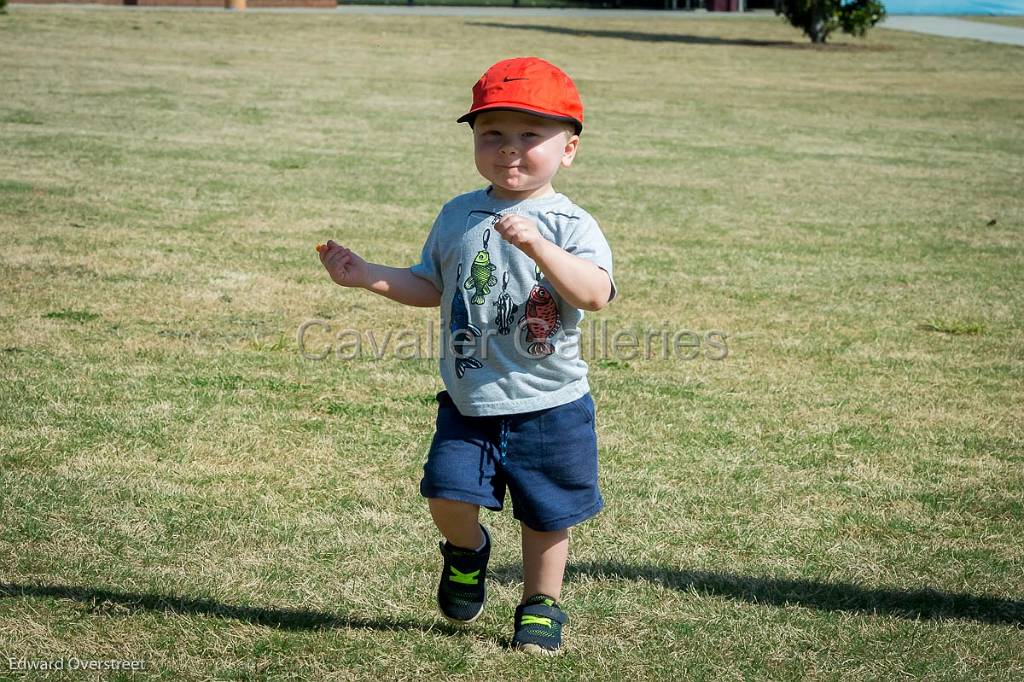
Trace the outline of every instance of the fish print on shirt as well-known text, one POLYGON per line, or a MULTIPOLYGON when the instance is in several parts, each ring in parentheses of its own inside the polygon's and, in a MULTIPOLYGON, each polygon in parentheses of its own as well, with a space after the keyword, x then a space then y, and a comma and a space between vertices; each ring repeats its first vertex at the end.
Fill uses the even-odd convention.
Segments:
MULTIPOLYGON (((464 375, 467 369, 480 369, 483 365, 479 359, 469 356, 465 347, 469 340, 468 334, 478 338, 482 335, 478 327, 470 323, 469 312, 464 299, 464 295, 460 287, 456 287, 451 306, 450 315, 450 323, 451 345, 454 357, 456 376, 461 379, 464 375)), ((462 264, 460 263, 457 270, 456 281, 461 280, 462 264)))
POLYGON ((494 303, 497 310, 495 319, 498 329, 499 334, 506 335, 510 333, 515 320, 515 314, 519 306, 513 300, 511 296, 507 291, 510 278, 510 274, 507 270, 503 275, 502 282, 502 292, 494 303))
POLYGON ((525 323, 527 347, 527 352, 537 359, 554 353, 554 347, 550 340, 560 329, 561 323, 557 302, 550 292, 540 284, 542 275, 539 268, 534 268, 537 282, 533 287, 525 304, 525 314, 519 321, 520 327, 525 323))
POLYGON ((484 296, 490 292, 490 287, 497 284, 497 279, 492 273, 497 269, 490 259, 490 255, 487 249, 491 230, 486 229, 483 236, 483 249, 478 252, 470 268, 470 273, 463 286, 468 290, 474 290, 474 295, 470 302, 475 305, 482 305, 485 300, 484 296))

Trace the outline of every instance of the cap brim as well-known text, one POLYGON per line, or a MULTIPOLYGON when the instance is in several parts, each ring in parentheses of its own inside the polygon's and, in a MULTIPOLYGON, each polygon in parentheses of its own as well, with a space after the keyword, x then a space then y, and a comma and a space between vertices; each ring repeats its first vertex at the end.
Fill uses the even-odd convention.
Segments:
POLYGON ((474 119, 478 114, 490 111, 515 111, 529 114, 553 120, 561 121, 575 125, 577 135, 581 133, 583 127, 582 122, 572 117, 557 114, 550 112, 509 104, 494 104, 474 109, 457 119, 457 123, 469 123, 472 127, 474 119))

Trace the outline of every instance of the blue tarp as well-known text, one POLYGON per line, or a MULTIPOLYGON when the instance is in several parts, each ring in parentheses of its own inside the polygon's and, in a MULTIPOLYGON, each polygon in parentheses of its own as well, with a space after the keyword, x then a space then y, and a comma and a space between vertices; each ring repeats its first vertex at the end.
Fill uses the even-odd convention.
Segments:
POLYGON ((888 14, 965 15, 1024 15, 1024 0, 882 0, 888 14))

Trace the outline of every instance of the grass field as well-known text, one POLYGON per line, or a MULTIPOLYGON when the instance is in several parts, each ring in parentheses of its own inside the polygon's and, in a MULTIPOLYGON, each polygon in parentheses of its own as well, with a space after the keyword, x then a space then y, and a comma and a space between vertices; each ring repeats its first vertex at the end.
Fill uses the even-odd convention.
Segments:
POLYGON ((0 679, 9 661, 144 659, 146 676, 170 679, 1019 679, 1024 673, 1024 248, 1024 49, 881 30, 820 49, 776 19, 658 21, 443 18, 59 10, 14 6, 0 27, 0 679), (548 57, 574 75, 589 109, 579 158, 556 185, 598 217, 614 251, 620 298, 592 317, 612 330, 725 332, 726 359, 592 356, 606 511, 575 530, 564 598, 571 619, 565 654, 540 661, 506 650, 520 584, 517 529, 508 512, 486 515, 496 542, 489 608, 473 628, 453 630, 434 611, 438 539, 416 489, 441 387, 434 362, 397 357, 305 360, 295 330, 309 318, 364 332, 426 328, 438 311, 408 309, 328 282, 312 246, 332 236, 374 261, 411 265, 441 202, 478 186, 467 130, 454 122, 468 104, 470 85, 494 60, 523 53, 548 57))

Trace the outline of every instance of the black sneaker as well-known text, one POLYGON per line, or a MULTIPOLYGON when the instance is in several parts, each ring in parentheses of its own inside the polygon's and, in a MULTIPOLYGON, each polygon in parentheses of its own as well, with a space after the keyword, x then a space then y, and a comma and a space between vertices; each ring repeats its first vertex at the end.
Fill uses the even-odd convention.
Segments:
POLYGON ((445 541, 439 544, 444 561, 443 570, 437 594, 437 603, 442 614, 451 621, 457 623, 470 623, 477 619, 483 610, 486 596, 485 582, 487 565, 490 553, 491 543, 488 531, 481 525, 485 540, 483 550, 475 551, 456 547, 445 541))
POLYGON ((568 621, 568 616, 553 599, 545 595, 539 594, 532 597, 515 610, 515 632, 511 646, 532 654, 553 655, 560 653, 562 626, 568 621))

